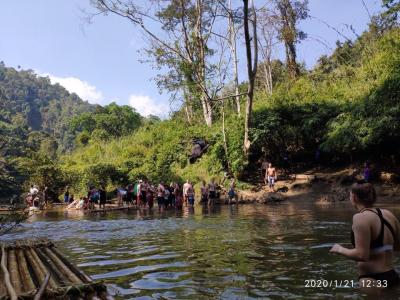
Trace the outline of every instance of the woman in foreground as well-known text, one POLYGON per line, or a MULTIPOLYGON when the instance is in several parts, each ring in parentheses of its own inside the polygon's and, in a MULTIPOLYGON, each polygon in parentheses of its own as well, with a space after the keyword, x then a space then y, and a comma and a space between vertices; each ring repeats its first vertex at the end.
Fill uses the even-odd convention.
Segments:
POLYGON ((350 249, 344 247, 336 243, 330 250, 331 253, 339 254, 353 260, 357 261, 359 277, 359 287, 364 288, 373 287, 378 288, 391 287, 400 283, 400 279, 393 265, 393 251, 399 249, 399 234, 400 225, 398 220, 389 210, 373 207, 376 200, 376 193, 374 187, 369 183, 357 183, 352 186, 350 196, 350 200, 353 206, 358 212, 353 217, 351 240, 354 248, 350 249))

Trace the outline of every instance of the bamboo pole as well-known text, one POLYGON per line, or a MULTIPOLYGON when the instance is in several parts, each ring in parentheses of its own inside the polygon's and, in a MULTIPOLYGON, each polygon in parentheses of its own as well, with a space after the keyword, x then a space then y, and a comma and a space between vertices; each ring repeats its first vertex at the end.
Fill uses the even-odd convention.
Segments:
POLYGON ((86 274, 81 270, 79 269, 72 263, 68 260, 60 253, 56 247, 51 247, 51 249, 63 263, 71 269, 77 276, 81 278, 81 280, 85 283, 90 283, 94 281, 86 274))
POLYGON ((0 271, 0 299, 4 298, 7 294, 7 290, 5 284, 5 280, 3 274, 4 273, 0 271))
POLYGON ((26 252, 26 257, 27 261, 31 266, 32 268, 38 284, 43 281, 45 277, 43 269, 40 267, 30 251, 32 249, 27 249, 26 252))
POLYGON ((41 248, 37 248, 33 251, 37 253, 37 254, 42 260, 43 263, 47 265, 48 269, 48 270, 60 284, 65 285, 69 284, 68 283, 65 278, 65 277, 58 268, 49 257, 48 257, 43 253, 41 248))
POLYGON ((36 287, 34 284, 28 268, 27 261, 26 261, 24 253, 22 249, 17 249, 16 252, 18 261, 19 271, 22 280, 23 288, 24 292, 29 292, 36 289, 36 287))
POLYGON ((47 273, 45 278, 42 284, 41 285, 39 290, 37 294, 35 295, 34 300, 40 300, 45 291, 50 279, 50 273, 47 273))
POLYGON ((10 275, 7 268, 7 254, 3 244, 2 249, 1 268, 2 268, 4 275, 5 284, 7 289, 7 291, 11 299, 12 300, 17 300, 18 298, 16 292, 13 287, 10 280, 10 275))
POLYGON ((83 282, 59 259, 49 248, 44 248, 44 253, 48 255, 48 256, 54 263, 58 268, 60 272, 62 272, 68 279, 71 283, 82 284, 83 282))
POLYGON ((22 293, 22 289, 21 280, 18 267, 18 262, 15 254, 15 250, 10 248, 9 252, 8 261, 8 267, 10 274, 11 281, 17 295, 21 294, 22 293))
MULTIPOLYGON (((45 277, 45 275, 47 272, 45 267, 40 259, 36 253, 31 247, 27 252, 27 256, 36 275, 38 280, 38 284, 39 284, 44 281, 45 277)), ((57 285, 55 281, 52 277, 50 277, 49 284, 50 288, 54 288, 53 289, 57 288, 57 285)))

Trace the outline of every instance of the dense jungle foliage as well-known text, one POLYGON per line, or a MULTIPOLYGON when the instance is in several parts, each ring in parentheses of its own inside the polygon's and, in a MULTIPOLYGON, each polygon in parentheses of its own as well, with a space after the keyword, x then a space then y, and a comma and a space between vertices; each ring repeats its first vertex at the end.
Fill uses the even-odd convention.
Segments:
POLYGON ((18 70, 6 67, 4 63, 0 61, 0 196, 16 190, 35 171, 32 167, 44 159, 51 161, 60 153, 72 149, 75 136, 69 131, 69 123, 72 117, 88 111, 93 110, 92 106, 82 100, 75 94, 71 94, 64 88, 57 84, 52 86, 49 78, 39 77, 31 70, 18 70))
POLYGON ((79 98, 76 94, 72 94, 58 84, 51 84, 49 78, 37 76, 32 70, 18 70, 6 67, 2 61, 0 67, 0 197, 14 192, 18 192, 22 184, 27 181, 34 182, 42 186, 48 185, 53 195, 57 195, 59 189, 64 187, 63 175, 58 168, 57 156, 70 152, 78 144, 85 144, 90 140, 114 138, 131 132, 139 127, 142 121, 142 117, 128 106, 119 106, 113 103, 104 107, 91 105, 79 98))
POLYGON ((249 177, 260 159, 267 158, 281 167, 286 160, 293 166, 305 167, 314 164, 318 153, 319 163, 331 164, 379 160, 390 166, 398 163, 400 149, 400 30, 397 25, 383 23, 375 20, 367 31, 354 41, 338 42, 336 48, 330 56, 322 56, 311 71, 300 67, 301 75, 294 81, 286 80, 284 63, 276 61, 274 71, 274 90, 272 95, 265 93, 260 77, 255 96, 253 123, 251 130, 252 147, 248 161, 243 154, 243 117, 237 117, 233 103, 226 101, 224 112, 226 143, 225 149, 222 128, 223 117, 220 110, 215 111, 215 121, 211 128, 194 121, 190 124, 186 121, 183 111, 177 111, 170 120, 144 119, 130 108, 113 104, 106 107, 92 108, 77 97, 68 93, 59 86, 51 86, 46 78, 37 78, 28 71, 18 71, 1 66, 0 79, 1 103, 0 126, 2 142, 2 158, 0 162, 1 175, 0 182, 3 190, 14 177, 12 172, 20 172, 27 181, 49 186, 56 196, 66 184, 70 185, 75 193, 83 192, 89 184, 105 183, 110 191, 144 176, 154 182, 162 179, 166 181, 190 179, 195 182, 212 177, 223 178, 225 171, 244 181, 251 181, 249 177), (188 161, 193 138, 205 138, 210 145, 204 156, 192 165, 188 161), (61 153, 58 144, 65 150, 75 145, 75 150, 70 153, 61 153), (13 85, 5 84, 14 77, 19 79, 13 85), (10 86, 17 86, 22 92, 13 92, 10 86))
POLYGON ((283 80, 276 82, 273 96, 266 95, 261 84, 256 95, 253 126, 251 131, 253 144, 249 162, 242 155, 243 119, 235 114, 233 105, 227 103, 225 109, 225 124, 227 140, 227 156, 224 150, 221 115, 210 129, 206 125, 195 124, 189 125, 178 112, 172 119, 144 126, 135 133, 106 143, 90 142, 70 155, 62 157, 60 167, 77 191, 83 191, 89 183, 96 184, 107 182, 109 189, 136 179, 146 177, 153 181, 164 180, 168 181, 189 179, 195 182, 214 176, 221 178, 226 170, 246 182, 249 173, 261 158, 266 158, 279 165, 283 165, 285 156, 293 166, 308 166, 314 163, 318 151, 322 163, 330 164, 369 160, 384 160, 388 165, 399 159, 400 141, 400 28, 383 28, 374 23, 369 30, 353 42, 338 43, 333 55, 321 57, 313 70, 305 71, 296 82, 283 80), (207 153, 194 164, 188 164, 192 138, 204 137, 211 145, 207 153))

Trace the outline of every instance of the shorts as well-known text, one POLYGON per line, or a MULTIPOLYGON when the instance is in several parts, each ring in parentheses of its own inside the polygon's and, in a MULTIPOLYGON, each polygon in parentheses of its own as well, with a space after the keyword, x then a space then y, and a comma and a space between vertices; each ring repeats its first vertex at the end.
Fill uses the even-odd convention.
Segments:
POLYGON ((208 201, 208 196, 206 195, 202 195, 201 198, 201 202, 203 203, 207 203, 208 201))
POLYGON ((232 189, 230 189, 228 193, 229 198, 232 199, 235 197, 235 191, 232 189))
POLYGON ((275 177, 271 176, 268 176, 267 180, 268 178, 268 181, 269 187, 273 187, 275 183, 275 177))
POLYGON ((106 199, 104 198, 105 199, 100 199, 100 203, 99 201, 100 205, 102 205, 106 204, 106 199))
POLYGON ((158 206, 164 205, 164 197, 159 197, 158 195, 157 200, 158 206))
POLYGON ((214 191, 209 191, 209 198, 214 199, 216 198, 216 192, 214 191))
POLYGON ((193 196, 189 196, 188 199, 188 201, 190 205, 194 205, 194 202, 195 200, 193 196))

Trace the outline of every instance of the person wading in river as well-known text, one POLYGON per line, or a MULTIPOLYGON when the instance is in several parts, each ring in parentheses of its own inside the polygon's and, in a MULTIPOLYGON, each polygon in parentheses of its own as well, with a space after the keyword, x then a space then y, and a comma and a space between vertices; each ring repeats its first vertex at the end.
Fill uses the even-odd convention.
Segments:
POLYGON ((216 179, 212 178, 210 183, 208 185, 209 196, 209 200, 208 205, 214 204, 214 201, 215 203, 217 197, 216 188, 215 180, 216 179))
POLYGON ((357 261, 359 277, 359 284, 361 288, 374 287, 379 288, 390 287, 400 283, 400 279, 393 265, 393 250, 400 250, 400 224, 397 218, 387 209, 380 209, 374 206, 376 199, 376 193, 374 187, 369 183, 356 183, 351 187, 350 199, 352 206, 359 211, 353 216, 353 220, 351 240, 354 248, 350 249, 344 247, 336 243, 330 250, 330 253, 339 254, 353 260, 357 261))
POLYGON ((174 188, 175 200, 175 208, 179 210, 182 209, 183 201, 183 196, 182 191, 178 183, 176 183, 174 188))
POLYGON ((106 208, 106 191, 104 186, 101 186, 99 190, 99 208, 100 210, 103 206, 104 211, 106 208))
POLYGON ((161 181, 158 186, 157 189, 157 200, 158 208, 159 212, 164 210, 165 200, 164 201, 165 193, 165 189, 163 181, 161 181))
POLYGON ((191 186, 190 182, 189 181, 188 179, 185 184, 184 182, 183 189, 183 194, 185 205, 186 207, 188 204, 188 198, 187 191, 191 186))
POLYGON ((200 189, 201 194, 201 198, 200 202, 203 204, 207 204, 208 202, 208 193, 209 193, 207 185, 205 180, 203 180, 202 183, 202 185, 200 189))
POLYGON ((189 207, 193 207, 194 206, 195 198, 195 192, 193 187, 192 185, 188 188, 187 192, 189 207))

